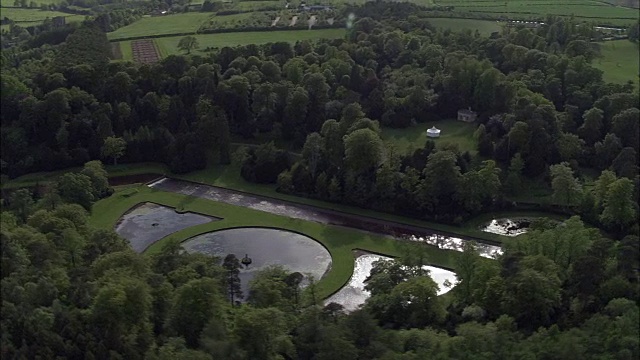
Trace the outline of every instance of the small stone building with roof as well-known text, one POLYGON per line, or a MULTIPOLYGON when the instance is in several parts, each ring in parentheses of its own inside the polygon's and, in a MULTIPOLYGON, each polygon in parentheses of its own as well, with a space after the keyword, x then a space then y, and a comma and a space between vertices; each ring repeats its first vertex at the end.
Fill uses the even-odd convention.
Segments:
POLYGON ((474 122, 477 118, 477 113, 473 111, 469 108, 470 109, 460 109, 458 112, 457 120, 467 122, 474 122))

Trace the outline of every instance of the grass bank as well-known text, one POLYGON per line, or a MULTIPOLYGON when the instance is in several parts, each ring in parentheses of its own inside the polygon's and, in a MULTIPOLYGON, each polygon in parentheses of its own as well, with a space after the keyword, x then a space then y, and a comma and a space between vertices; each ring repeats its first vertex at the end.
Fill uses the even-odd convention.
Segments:
MULTIPOLYGON (((239 168, 232 165, 227 166, 215 165, 205 169, 182 175, 171 174, 164 165, 156 163, 142 163, 138 164, 129 164, 114 166, 105 166, 110 177, 124 176, 149 173, 164 174, 180 179, 216 186, 303 204, 384 220, 432 229, 438 231, 450 233, 492 241, 502 242, 506 237, 481 231, 473 226, 455 226, 419 220, 392 214, 345 205, 326 202, 321 200, 305 198, 292 195, 283 194, 276 191, 276 186, 269 184, 256 184, 248 182, 241 177, 239 168)), ((51 182, 58 176, 67 171, 78 171, 82 168, 74 168, 66 170, 46 173, 33 173, 11 180, 2 187, 6 189, 34 186, 39 183, 51 182)))
MULTIPOLYGON (((118 220, 124 213, 137 204, 145 202, 152 202, 186 211, 191 211, 221 218, 221 220, 188 228, 161 239, 148 248, 144 253, 151 255, 159 252, 164 244, 173 239, 184 241, 192 237, 208 232, 228 228, 250 226, 262 226, 275 227, 301 233, 315 239, 328 249, 332 257, 331 270, 318 283, 318 295, 325 298, 345 285, 351 276, 354 264, 353 250, 360 249, 392 256, 401 256, 400 242, 385 237, 354 230, 270 214, 251 209, 173 193, 165 192, 143 186, 120 190, 113 195, 94 204, 89 224, 96 227, 108 229, 114 227, 118 220)), ((425 246, 428 250, 428 261, 431 265, 446 268, 455 268, 458 253, 454 251, 444 250, 422 244, 412 244, 409 246, 425 246)))
POLYGON ((638 89, 640 80, 639 74, 640 70, 640 57, 638 44, 633 43, 627 40, 616 40, 599 43, 601 51, 601 58, 593 60, 593 66, 603 71, 603 77, 605 81, 614 83, 623 84, 630 80, 634 83, 636 89, 638 89))

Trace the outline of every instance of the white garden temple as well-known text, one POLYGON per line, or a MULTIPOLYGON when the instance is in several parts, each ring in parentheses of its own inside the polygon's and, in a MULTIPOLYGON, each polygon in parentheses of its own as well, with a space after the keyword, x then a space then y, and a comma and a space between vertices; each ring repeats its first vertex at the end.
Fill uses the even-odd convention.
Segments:
POLYGON ((427 136, 433 138, 438 138, 440 135, 441 130, 436 128, 434 125, 433 127, 427 130, 427 136))

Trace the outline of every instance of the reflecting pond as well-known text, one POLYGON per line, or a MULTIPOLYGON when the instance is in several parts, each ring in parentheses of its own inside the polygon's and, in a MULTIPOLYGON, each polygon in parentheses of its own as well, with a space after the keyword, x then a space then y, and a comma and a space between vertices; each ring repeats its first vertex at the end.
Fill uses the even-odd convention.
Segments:
MULTIPOLYGON (((376 254, 366 253, 357 257, 355 261, 354 271, 349 281, 344 287, 324 301, 325 305, 334 302, 340 304, 349 312, 357 309, 369 298, 370 293, 364 289, 366 279, 369 275, 373 267, 373 263, 379 260, 392 260, 392 258, 376 254)), ((445 281, 455 285, 456 278, 456 274, 448 270, 430 266, 424 266, 423 268, 429 270, 431 278, 438 284, 439 288, 438 295, 446 294, 451 288, 451 286, 446 286, 445 281)))
POLYGON ((141 253, 150 245, 166 236, 189 227, 206 223, 219 219, 213 217, 192 213, 178 213, 172 208, 148 202, 138 205, 123 215, 117 224, 115 230, 117 233, 129 241, 134 251, 141 253))
POLYGON ((182 244, 185 250, 189 252, 196 252, 220 257, 221 261, 228 254, 235 254, 238 259, 242 259, 247 254, 252 260, 251 265, 240 270, 240 276, 243 294, 247 297, 249 281, 254 277, 257 272, 269 265, 281 265, 292 272, 299 272, 305 275, 305 281, 310 274, 317 280, 321 279, 331 266, 331 257, 329 253, 322 245, 311 238, 300 234, 284 230, 265 228, 234 228, 207 233, 189 239, 182 244))

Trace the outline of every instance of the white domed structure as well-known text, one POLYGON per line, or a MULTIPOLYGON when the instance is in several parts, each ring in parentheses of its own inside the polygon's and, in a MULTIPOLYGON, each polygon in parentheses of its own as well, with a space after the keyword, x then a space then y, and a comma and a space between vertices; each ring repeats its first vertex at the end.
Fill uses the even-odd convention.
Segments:
POLYGON ((441 130, 437 129, 434 125, 433 127, 427 130, 427 136, 433 138, 438 138, 440 135, 441 130))

